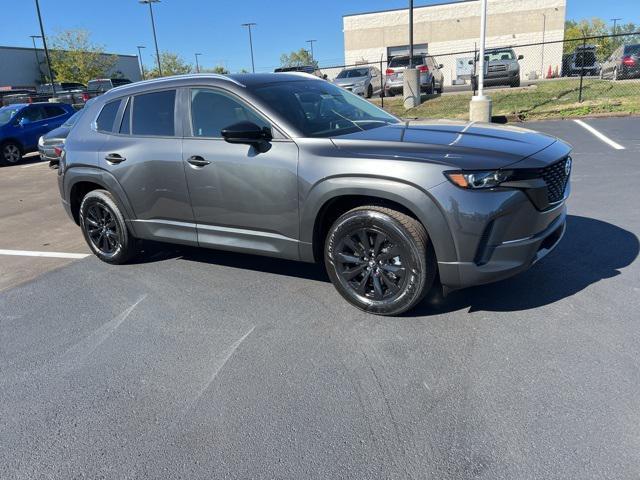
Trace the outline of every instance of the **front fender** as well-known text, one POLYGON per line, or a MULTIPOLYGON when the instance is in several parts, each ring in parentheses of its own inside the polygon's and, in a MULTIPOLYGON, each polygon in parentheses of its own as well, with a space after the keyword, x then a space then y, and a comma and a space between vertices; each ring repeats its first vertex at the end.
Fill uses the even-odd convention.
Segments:
POLYGON ((315 222, 324 205, 328 202, 339 197, 357 195, 392 201, 401 205, 413 213, 425 227, 433 245, 438 261, 452 262, 457 260, 457 256, 454 242, 446 220, 437 203, 428 192, 413 185, 396 180, 358 176, 340 176, 326 179, 314 185, 301 205, 300 218, 301 250, 300 254, 302 259, 308 261, 313 261, 313 239, 315 222))
MULTIPOLYGON (((133 230, 135 230, 134 223, 129 221, 136 218, 134 211, 125 192, 119 183, 113 175, 107 171, 96 167, 86 166, 71 166, 65 171, 63 179, 63 195, 64 201, 70 204, 71 200, 70 196, 73 186, 81 182, 90 182, 99 185, 103 188, 111 193, 117 206, 119 207, 129 227, 133 230)), ((135 235, 135 231, 131 232, 135 235)))

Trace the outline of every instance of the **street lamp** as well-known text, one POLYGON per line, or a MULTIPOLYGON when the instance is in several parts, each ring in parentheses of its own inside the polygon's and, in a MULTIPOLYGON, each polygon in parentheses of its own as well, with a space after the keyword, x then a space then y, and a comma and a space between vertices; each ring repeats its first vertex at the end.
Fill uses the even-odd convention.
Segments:
POLYGON ((310 44, 311 60, 313 65, 314 62, 314 54, 313 43, 317 41, 318 40, 312 39, 310 40, 308 40, 305 42, 310 44))
POLYGON ((137 48, 138 52, 139 63, 142 77, 142 80, 145 80, 145 75, 143 63, 142 58, 142 54, 141 50, 147 47, 140 45, 139 45, 135 48, 137 48))
POLYGON ((254 23, 245 23, 240 25, 248 28, 250 45, 251 58, 252 68, 252 72, 255 73, 254 58, 252 40, 252 34, 251 30, 252 26, 256 26, 258 24, 254 23))
POLYGON ((50 58, 46 41, 42 19, 39 4, 39 0, 35 0, 41 35, 42 40, 48 67, 50 82, 51 80, 52 92, 54 98, 56 96, 55 87, 55 82, 53 72, 51 65, 50 58))
POLYGON ((616 30, 617 22, 620 20, 622 20, 622 18, 612 18, 611 21, 613 21, 613 35, 616 35, 616 30))
POLYGON ((42 72, 40 68, 40 62, 39 58, 35 41, 36 38, 42 38, 42 36, 40 35, 29 35, 32 40, 33 44, 33 48, 36 61, 36 66, 37 66, 40 77, 40 81, 44 83, 43 78, 42 72))
POLYGON ((202 53, 195 53, 196 69, 196 73, 200 73, 199 63, 198 61, 198 57, 202 55, 202 53))
POLYGON ((157 40, 155 24, 153 13, 152 4, 161 2, 159 0, 139 0, 139 4, 149 4, 149 9, 152 27, 154 41, 156 53, 158 69, 159 76, 162 76, 161 64, 157 40))

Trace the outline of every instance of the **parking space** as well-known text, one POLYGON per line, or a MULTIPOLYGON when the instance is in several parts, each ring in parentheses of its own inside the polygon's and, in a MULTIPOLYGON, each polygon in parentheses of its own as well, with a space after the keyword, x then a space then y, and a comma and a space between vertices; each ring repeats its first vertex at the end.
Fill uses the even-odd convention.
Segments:
MULTIPOLYGON (((574 145, 573 190, 567 234, 557 249, 529 271, 509 280, 429 299, 404 318, 382 318, 364 314, 347 305, 329 283, 321 267, 261 257, 179 247, 151 246, 138 263, 114 268, 91 257, 79 260, 0 255, 0 410, 0 478, 493 478, 632 478, 640 469, 638 431, 640 394, 640 263, 640 192, 634 180, 639 177, 640 118, 585 119, 587 123, 625 148, 618 151, 573 121, 535 122, 523 126, 561 137, 574 145)), ((54 171, 38 164, 0 169, 0 249, 87 254, 79 229, 68 219, 59 203, 54 171)))

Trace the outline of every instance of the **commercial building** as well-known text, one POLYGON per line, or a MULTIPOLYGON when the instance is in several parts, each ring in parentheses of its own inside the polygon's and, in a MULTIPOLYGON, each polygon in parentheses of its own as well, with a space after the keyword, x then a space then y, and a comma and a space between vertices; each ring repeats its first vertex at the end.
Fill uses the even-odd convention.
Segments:
MULTIPOLYGON (((562 65, 562 44, 523 46, 534 43, 561 41, 564 37, 566 0, 488 0, 486 47, 513 46, 517 55, 525 55, 520 62, 522 76, 546 76, 550 65, 553 72, 562 65)), ((414 51, 428 53, 437 57, 438 63, 442 63, 446 84, 468 80, 472 67, 469 63, 479 42, 481 0, 463 0, 426 6, 414 7, 414 51)), ((409 33, 409 10, 401 9, 347 15, 343 17, 345 64, 385 61, 393 56, 408 53, 409 33)))
MULTIPOLYGON (((15 86, 35 86, 43 83, 44 75, 48 72, 46 62, 45 55, 43 49, 37 49, 20 47, 0 46, 0 87, 15 86)), ((114 54, 117 58, 115 65, 109 75, 120 75, 133 81, 137 81, 141 79, 138 61, 138 57, 134 55, 122 55, 114 54)))

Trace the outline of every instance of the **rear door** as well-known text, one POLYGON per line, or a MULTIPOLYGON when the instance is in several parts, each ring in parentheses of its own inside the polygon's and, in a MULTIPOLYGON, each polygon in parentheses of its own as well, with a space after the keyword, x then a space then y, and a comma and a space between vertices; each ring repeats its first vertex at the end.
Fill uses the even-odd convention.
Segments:
POLYGON ((176 121, 176 89, 164 89, 115 100, 106 104, 98 118, 96 128, 108 135, 99 157, 102 167, 110 172, 121 185, 134 211, 135 217, 132 221, 137 234, 145 238, 171 241, 175 243, 196 244, 196 231, 188 194, 182 159, 181 122, 176 121))
POLYGON ((21 125, 17 127, 19 130, 20 141, 27 150, 33 149, 37 146, 38 138, 50 130, 48 127, 48 122, 45 110, 42 105, 30 105, 21 112, 20 118, 23 119, 21 125))
POLYGON ((45 118, 47 121, 47 131, 49 131, 59 127, 70 117, 70 114, 62 107, 58 105, 44 105, 45 114, 45 118))

